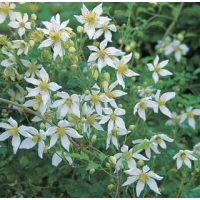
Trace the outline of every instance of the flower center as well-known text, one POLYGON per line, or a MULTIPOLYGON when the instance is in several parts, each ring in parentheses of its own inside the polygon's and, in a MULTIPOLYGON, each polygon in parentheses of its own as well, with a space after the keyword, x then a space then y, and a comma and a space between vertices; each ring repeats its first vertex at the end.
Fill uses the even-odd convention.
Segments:
POLYGON ((159 144, 161 144, 162 140, 158 135, 156 138, 156 142, 159 144))
POLYGON ((91 98, 94 103, 95 103, 99 102, 99 98, 100 98, 98 94, 92 94, 92 97, 91 98))
POLYGON ((36 65, 32 64, 29 66, 29 70, 32 72, 35 72, 37 69, 36 65))
POLYGON ((119 64, 118 69, 117 69, 119 73, 124 73, 128 70, 128 66, 127 65, 119 64))
POLYGON ((20 49, 24 49, 26 47, 24 43, 21 43, 19 47, 20 49))
POLYGON ((160 99, 159 98, 158 103, 160 106, 165 105, 166 101, 164 99, 160 99))
POLYGON ((148 178, 146 174, 147 173, 141 172, 139 176, 139 179, 142 183, 146 183, 147 182, 147 178, 148 178))
POLYGON ((32 139, 33 142, 37 143, 41 140, 41 136, 38 134, 37 134, 33 136, 32 139))
POLYGON ((104 33, 106 30, 107 32, 109 28, 108 25, 104 25, 102 29, 103 29, 104 33))
POLYGON ((61 126, 57 128, 57 131, 60 136, 63 136, 65 133, 66 132, 65 127, 61 126))
POLYGON ((156 65, 158 66, 155 66, 154 71, 159 72, 161 69, 160 65, 156 65))
POLYGON ((85 16, 85 21, 91 26, 93 26, 97 20, 96 15, 97 14, 91 11, 88 11, 90 12, 86 15, 88 16, 85 16))
POLYGON ((87 122, 91 124, 94 124, 96 121, 94 117, 92 116, 88 116, 87 118, 87 122))
POLYGON ((21 22, 19 23, 20 27, 24 27, 25 25, 25 23, 23 22, 21 22))
POLYGON ((106 54, 105 50, 102 49, 98 51, 98 54, 100 58, 104 58, 104 57, 106 54))
POLYGON ((111 132, 112 135, 117 137, 118 135, 119 137, 119 131, 117 127, 115 126, 111 132))
POLYGON ((67 98, 65 102, 65 103, 67 106, 71 106, 72 102, 72 99, 71 98, 67 98))
POLYGON ((188 157, 187 156, 185 153, 182 153, 180 157, 181 157, 182 160, 184 160, 188 157))
POLYGON ((49 86, 47 82, 41 81, 39 85, 40 89, 43 90, 47 90, 49 86))
POLYGON ((110 98, 114 98, 115 96, 114 92, 108 90, 106 93, 106 96, 110 98))
POLYGON ((140 102, 140 107, 145 110, 147 107, 147 106, 144 102, 140 102))
POLYGON ((126 152, 125 154, 125 158, 128 162, 132 157, 132 156, 130 152, 126 152))
POLYGON ((114 121, 115 121, 117 117, 113 112, 110 116, 110 119, 114 121))
POLYGON ((174 50, 177 51, 181 50, 180 49, 180 47, 181 46, 178 45, 174 46, 174 50))
POLYGON ((1 5, 1 11, 6 14, 9 14, 10 12, 10 7, 6 4, 5 3, 1 5))
POLYGON ((194 115, 192 111, 189 111, 187 114, 189 118, 194 118, 194 115))
POLYGON ((52 31, 50 34, 50 38, 54 41, 56 42, 60 41, 61 37, 59 32, 52 31))
POLYGON ((17 134, 18 132, 18 127, 15 127, 14 125, 14 127, 10 129, 10 135, 13 136, 17 134))

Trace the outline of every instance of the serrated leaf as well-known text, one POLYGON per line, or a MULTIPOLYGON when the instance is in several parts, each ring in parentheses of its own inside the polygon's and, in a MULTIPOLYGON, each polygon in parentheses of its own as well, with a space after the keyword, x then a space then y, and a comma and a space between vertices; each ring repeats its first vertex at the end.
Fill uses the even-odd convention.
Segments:
POLYGON ((97 169, 99 166, 99 164, 95 163, 90 163, 86 168, 86 170, 95 169, 97 169))

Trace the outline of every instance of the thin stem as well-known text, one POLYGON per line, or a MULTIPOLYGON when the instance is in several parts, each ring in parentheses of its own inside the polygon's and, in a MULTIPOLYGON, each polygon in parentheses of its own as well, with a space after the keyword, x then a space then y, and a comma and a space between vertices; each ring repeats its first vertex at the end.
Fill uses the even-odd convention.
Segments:
POLYGON ((177 196, 176 198, 180 198, 181 196, 182 191, 184 183, 186 176, 187 172, 185 167, 184 173, 183 171, 183 176, 181 177, 183 177, 181 181, 180 186, 178 191, 177 196))

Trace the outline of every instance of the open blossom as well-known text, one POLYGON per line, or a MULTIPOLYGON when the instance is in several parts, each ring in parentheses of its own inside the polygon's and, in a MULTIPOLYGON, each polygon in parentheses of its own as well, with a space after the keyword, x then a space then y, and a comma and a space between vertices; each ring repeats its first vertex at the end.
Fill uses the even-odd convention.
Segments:
POLYGON ((6 131, 0 134, 0 141, 3 141, 11 137, 12 137, 12 141, 13 151, 15 155, 19 147, 21 142, 20 135, 20 134, 24 136, 25 138, 27 135, 27 131, 26 133, 27 127, 22 125, 23 126, 18 126, 18 124, 11 116, 7 121, 9 122, 7 123, 0 123, 0 127, 6 129, 6 131))
POLYGON ((123 78, 123 76, 131 77, 134 76, 138 76, 140 75, 134 72, 128 68, 127 64, 130 60, 132 56, 132 53, 129 54, 125 56, 123 56, 121 60, 115 60, 114 63, 114 67, 112 66, 110 66, 116 69, 117 71, 117 80, 119 84, 120 85, 124 88, 125 88, 125 84, 123 78))
POLYGON ((155 95, 155 100, 157 101, 158 105, 158 107, 163 114, 166 115, 171 118, 171 113, 167 107, 165 106, 166 102, 175 97, 176 93, 174 92, 167 92, 163 94, 160 97, 160 94, 161 90, 157 90, 156 94, 155 95))
POLYGON ((190 169, 191 167, 191 160, 197 160, 197 158, 196 158, 192 155, 193 153, 193 151, 185 150, 181 150, 172 158, 175 159, 176 159, 177 169, 180 169, 183 163, 185 163, 190 169))
POLYGON ((166 145, 165 141, 169 142, 173 142, 175 140, 170 138, 166 135, 164 134, 157 134, 153 136, 152 136, 150 140, 150 141, 155 143, 159 145, 161 148, 166 149, 166 145))
POLYGON ((172 126, 179 124, 180 120, 180 115, 179 115, 175 112, 171 112, 171 119, 167 120, 165 124, 167 126, 171 126, 174 125, 172 126))
POLYGON ((54 166, 58 166, 59 164, 62 160, 62 158, 64 158, 68 161, 69 165, 71 165, 73 161, 72 162, 72 158, 66 155, 65 156, 65 152, 57 151, 53 154, 52 161, 52 165, 54 166))
POLYGON ((111 31, 116 32, 117 30, 115 25, 114 24, 110 24, 109 26, 109 21, 105 22, 105 23, 101 25, 100 29, 97 30, 94 35, 93 39, 96 39, 99 38, 103 33, 105 38, 108 42, 112 42, 112 35, 111 31))
POLYGON ((11 21, 15 19, 15 12, 12 10, 15 9, 16 5, 13 3, 5 2, 1 2, 0 5, 0 24, 4 22, 7 16, 9 16, 9 17, 11 21))
POLYGON ((162 76, 172 75, 173 74, 169 71, 165 69, 162 69, 168 64, 169 60, 161 61, 163 62, 158 63, 159 59, 159 58, 157 55, 153 62, 153 64, 151 63, 147 63, 148 69, 151 71, 153 71, 152 77, 153 77, 155 83, 157 83, 159 79, 159 75, 162 76))
POLYGON ((36 88, 28 90, 29 93, 28 94, 26 97, 33 97, 39 94, 41 94, 43 102, 43 104, 45 104, 49 101, 50 97, 49 90, 52 91, 56 91, 62 87, 57 84, 58 83, 53 82, 49 82, 49 76, 45 69, 43 68, 42 68, 39 73, 39 80, 38 80, 34 78, 24 78, 26 81, 37 86, 36 88))
POLYGON ((107 40, 103 40, 100 44, 99 48, 95 46, 88 46, 88 47, 91 51, 95 51, 89 56, 88 61, 88 62, 97 61, 99 72, 101 72, 102 68, 106 66, 107 65, 115 68, 114 62, 116 59, 117 61, 116 56, 120 56, 124 55, 124 53, 118 49, 117 49, 114 47, 110 47, 106 48, 107 44, 107 40))
POLYGON ((26 56, 28 52, 28 46, 27 42, 26 42, 23 40, 14 40, 13 43, 14 44, 10 47, 13 49, 18 49, 17 54, 18 55, 22 54, 23 52, 26 56))
POLYGON ((45 145, 44 140, 46 139, 46 135, 43 133, 46 133, 42 130, 39 131, 33 127, 28 127, 26 130, 29 134, 26 136, 27 138, 23 140, 19 148, 22 149, 28 149, 32 148, 36 145, 38 144, 38 154, 40 158, 43 158, 43 154, 45 147, 45 145))
POLYGON ((103 108, 103 110, 106 115, 104 116, 102 116, 101 121, 100 119, 99 124, 106 124, 104 123, 108 122, 108 132, 110 132, 114 127, 115 126, 125 129, 126 129, 125 124, 125 123, 121 117, 118 117, 125 114, 125 110, 120 108, 115 108, 114 112, 111 108, 103 108))
POLYGON ((97 6, 91 11, 83 4, 83 5, 81 9, 82 15, 76 16, 78 15, 74 15, 78 22, 81 22, 79 23, 84 24, 84 32, 89 36, 89 40, 90 38, 91 40, 95 33, 95 29, 101 27, 101 25, 110 20, 112 20, 107 17, 105 17, 99 16, 103 13, 102 4, 102 3, 97 6))
POLYGON ((24 35, 25 34, 25 30, 27 29, 31 29, 31 22, 28 22, 28 15, 26 12, 22 18, 21 14, 17 14, 15 17, 16 22, 15 20, 14 22, 14 20, 9 23, 8 26, 10 26, 10 27, 18 29, 18 33, 20 37, 24 35))
POLYGON ((145 150, 145 153, 148 158, 151 158, 151 151, 152 149, 154 153, 159 154, 160 154, 160 153, 157 148, 157 144, 145 138, 146 139, 138 139, 131 142, 134 144, 140 144, 144 146, 142 149, 138 150, 138 152, 142 152, 140 151, 145 150))
POLYGON ((180 125, 182 123, 187 119, 188 119, 188 124, 194 129, 195 129, 195 125, 196 125, 194 118, 196 116, 200 116, 200 109, 193 109, 193 107, 191 106, 186 109, 186 113, 182 114, 180 117, 180 123, 179 121, 180 125))
POLYGON ((70 143, 70 141, 68 137, 77 138, 82 138, 82 136, 78 134, 78 132, 74 129, 69 126, 71 126, 67 120, 62 120, 60 121, 59 121, 57 126, 52 126, 46 131, 46 135, 48 136, 51 135, 50 144, 48 148, 50 149, 50 148, 54 146, 59 138, 60 138, 61 143, 64 148, 68 151, 69 151, 70 143))
POLYGON ((194 145, 194 147, 193 152, 199 155, 200 155, 200 142, 194 145))
POLYGON ((128 167, 132 169, 137 167, 135 159, 142 160, 149 160, 137 152, 134 153, 132 152, 133 148, 128 149, 130 148, 126 145, 123 145, 121 148, 121 152, 123 153, 118 153, 113 156, 117 159, 117 160, 115 168, 115 172, 118 172, 120 170, 120 166, 123 165, 123 161, 126 161, 128 165, 128 167))
POLYGON ((163 178, 152 171, 148 171, 151 169, 146 165, 141 170, 137 168, 129 169, 130 170, 125 170, 125 174, 126 173, 129 175, 131 175, 127 180, 122 186, 125 186, 130 185, 137 181, 136 189, 136 193, 137 197, 139 197, 144 188, 146 184, 150 187, 151 190, 158 194, 160 194, 156 181, 154 179, 158 180, 162 180, 163 178))
POLYGON ((149 100, 152 98, 150 97, 146 97, 144 98, 143 98, 135 105, 134 110, 134 115, 137 111, 138 113, 138 114, 144 121, 146 120, 146 116, 145 111, 147 108, 153 108, 155 110, 157 109, 158 105, 156 102, 149 100))
POLYGON ((2 53, 8 56, 8 58, 4 60, 1 61, 1 65, 5 67, 9 67, 15 65, 17 63, 16 60, 15 56, 11 53, 6 51, 2 50, 2 53))
POLYGON ((38 30, 40 30, 44 32, 45 34, 49 36, 49 38, 45 40, 40 44, 38 48, 48 47, 53 45, 53 53, 54 51, 53 57, 55 60, 58 55, 61 57, 65 54, 65 51, 62 43, 67 41, 68 39, 69 41, 70 36, 67 31, 67 27, 66 27, 69 22, 69 20, 60 23, 60 16, 58 13, 55 17, 53 16, 50 21, 51 22, 46 21, 42 23, 46 26, 46 29, 38 28, 38 30))
POLYGON ((67 113, 68 114, 72 113, 78 117, 80 117, 79 99, 79 98, 77 94, 72 94, 71 97, 68 93, 64 92, 57 92, 57 96, 62 98, 63 99, 56 100, 50 107, 54 108, 58 108, 57 110, 58 116, 65 117, 67 113))
POLYGON ((37 66, 37 61, 33 62, 33 61, 31 62, 27 60, 21 59, 22 64, 27 68, 27 71, 25 72, 25 76, 28 77, 34 78, 36 74, 38 77, 39 75, 39 71, 43 66, 42 64, 38 64, 37 66))

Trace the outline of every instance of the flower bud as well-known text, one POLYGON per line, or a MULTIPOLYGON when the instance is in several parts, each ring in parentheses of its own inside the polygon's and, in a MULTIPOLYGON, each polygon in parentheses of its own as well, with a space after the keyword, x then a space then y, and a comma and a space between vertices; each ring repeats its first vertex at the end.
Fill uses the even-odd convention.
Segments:
POLYGON ((144 165, 144 161, 142 160, 138 160, 137 163, 138 166, 142 167, 144 165))
POLYGON ((103 75, 105 80, 109 82, 110 80, 110 74, 107 72, 106 71, 103 75))
POLYGON ((141 55, 137 52, 134 53, 134 58, 137 60, 139 60, 140 56, 141 55))
POLYGON ((72 46, 70 47, 69 47, 68 51, 71 53, 75 53, 76 51, 76 49, 72 46))
POLYGON ((98 76, 98 71, 96 70, 95 69, 92 73, 93 78, 96 80, 97 80, 98 76))
POLYGON ((132 48, 135 48, 136 46, 136 42, 134 41, 133 40, 130 44, 131 49, 132 48))
POLYGON ((125 46, 125 50, 126 52, 130 52, 131 50, 131 49, 130 45, 126 45, 128 46, 125 46))
POLYGON ((89 95, 90 93, 89 89, 88 91, 87 89, 84 93, 86 94, 84 95, 89 95))
POLYGON ((110 156, 108 159, 111 164, 116 165, 116 158, 114 156, 110 156))
POLYGON ((113 184, 109 184, 107 187, 108 190, 112 190, 114 187, 114 185, 113 184))
POLYGON ((130 125, 129 127, 129 131, 130 129, 131 131, 135 129, 136 126, 134 125, 130 125))
POLYGON ((33 109, 37 111, 39 109, 40 105, 37 103, 33 105, 33 109))
POLYGON ((77 29, 78 34, 79 33, 83 33, 83 29, 84 30, 82 26, 78 26, 77 29))
POLYGON ((92 174, 90 175, 94 174, 95 170, 94 168, 92 169, 90 169, 89 174, 92 174))
POLYGON ((111 167, 110 163, 106 162, 106 164, 105 164, 107 168, 110 168, 111 167))
POLYGON ((44 122, 40 123, 40 129, 44 130, 46 127, 44 123, 42 123, 44 122))
POLYGON ((32 20, 36 20, 37 18, 37 16, 33 13, 32 15, 31 13, 31 18, 32 20))

